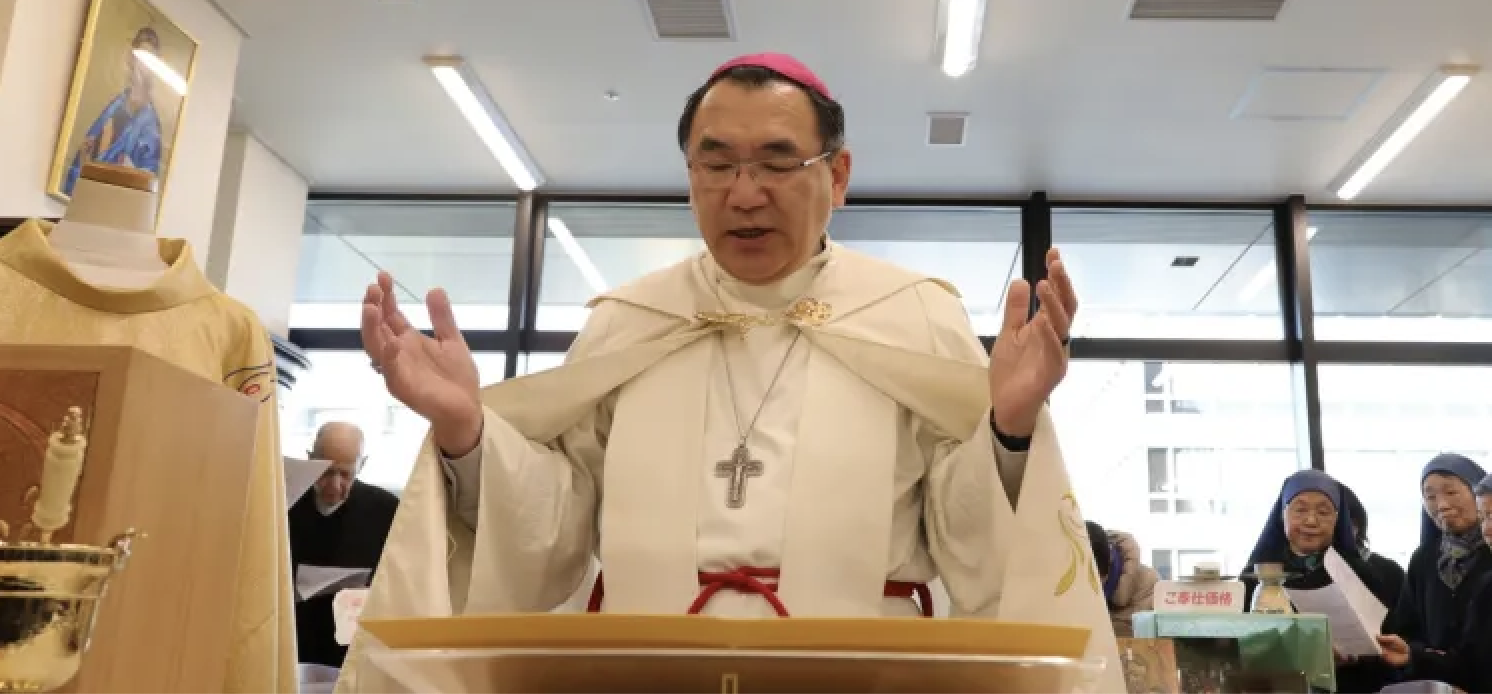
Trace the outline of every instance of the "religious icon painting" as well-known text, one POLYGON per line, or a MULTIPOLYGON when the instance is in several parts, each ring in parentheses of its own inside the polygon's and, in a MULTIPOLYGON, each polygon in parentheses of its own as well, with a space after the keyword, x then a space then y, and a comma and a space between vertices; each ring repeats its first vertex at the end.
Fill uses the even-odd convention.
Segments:
POLYGON ((64 203, 69 201, 84 163, 97 162, 149 171, 164 188, 200 45, 147 0, 91 0, 50 174, 47 193, 64 203))

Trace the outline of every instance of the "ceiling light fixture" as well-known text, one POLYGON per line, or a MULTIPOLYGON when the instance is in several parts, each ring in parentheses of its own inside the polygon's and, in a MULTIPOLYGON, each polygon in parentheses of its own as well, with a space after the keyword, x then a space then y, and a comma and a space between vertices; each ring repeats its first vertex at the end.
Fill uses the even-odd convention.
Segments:
POLYGON ((1465 88, 1479 69, 1473 66, 1444 66, 1421 85, 1388 121, 1331 186, 1341 200, 1352 200, 1382 172, 1465 88))
MULTIPOLYGON (((1276 264, 1272 258, 1245 286, 1239 295, 1239 302, 1248 303, 1273 280, 1277 279, 1276 264)), ((1307 227, 1307 243, 1311 241, 1318 232, 1318 227, 1307 227)))
POLYGON ((171 89, 181 96, 185 96, 188 90, 188 81, 168 65, 157 54, 144 49, 133 49, 133 56, 138 60, 171 89))
POLYGON ((424 59, 437 80, 516 186, 523 192, 531 191, 543 184, 543 177, 533 160, 523 147, 516 133, 503 116, 496 103, 487 92, 475 73, 464 59, 456 56, 429 56, 424 59))
POLYGON ((937 29, 935 43, 942 71, 950 77, 960 77, 973 68, 977 61, 984 22, 986 0, 938 0, 937 29))
POLYGON ((608 286, 604 278, 590 257, 580 245, 566 224, 560 218, 550 217, 547 224, 551 234, 560 245, 592 290, 598 295, 604 293, 608 290, 608 286))

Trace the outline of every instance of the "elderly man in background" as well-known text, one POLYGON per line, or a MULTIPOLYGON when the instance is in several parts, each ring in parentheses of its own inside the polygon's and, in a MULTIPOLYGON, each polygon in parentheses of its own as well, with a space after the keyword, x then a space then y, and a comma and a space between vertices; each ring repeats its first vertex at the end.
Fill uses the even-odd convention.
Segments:
POLYGON ((289 511, 289 528, 292 559, 297 592, 296 619, 300 663, 340 668, 348 649, 336 642, 332 600, 341 588, 366 588, 375 572, 398 505, 398 498, 388 491, 356 480, 365 460, 363 432, 356 426, 345 422, 331 422, 320 427, 309 456, 328 465, 314 485, 289 511))

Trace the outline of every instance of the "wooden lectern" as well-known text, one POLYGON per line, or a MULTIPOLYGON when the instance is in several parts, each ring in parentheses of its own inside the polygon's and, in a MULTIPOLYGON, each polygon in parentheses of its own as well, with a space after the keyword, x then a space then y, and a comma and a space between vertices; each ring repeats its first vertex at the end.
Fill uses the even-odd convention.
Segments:
POLYGON ((66 688, 76 692, 202 692, 218 690, 224 682, 233 606, 259 402, 133 348, 90 346, 0 346, 0 516, 14 533, 31 518, 30 490, 40 482, 49 436, 71 407, 80 409, 86 422, 87 446, 69 524, 53 534, 52 542, 103 545, 120 532, 139 531, 127 567, 111 579, 97 612, 92 638, 78 674, 66 688))
POLYGON ((619 692, 697 694, 860 692, 1082 692, 1095 690, 1105 664, 1082 660, 1089 635, 1088 629, 961 619, 800 618, 730 619, 695 616, 657 616, 542 614, 414 619, 365 619, 359 624, 371 641, 355 666, 360 692, 545 693, 619 692))

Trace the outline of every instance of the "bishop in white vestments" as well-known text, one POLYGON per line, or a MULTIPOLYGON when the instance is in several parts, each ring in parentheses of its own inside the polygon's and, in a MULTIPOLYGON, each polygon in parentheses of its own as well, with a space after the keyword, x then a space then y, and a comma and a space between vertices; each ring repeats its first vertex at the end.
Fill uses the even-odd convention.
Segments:
POLYGON ((1047 256, 1048 278, 1034 287, 1042 308, 1030 316, 1031 287, 1019 280, 1010 288, 1004 328, 988 357, 973 332, 955 287, 835 244, 826 237, 831 210, 843 205, 853 162, 844 141, 844 113, 821 80, 790 56, 766 54, 742 57, 719 68, 687 102, 677 133, 690 176, 691 203, 707 252, 598 297, 563 367, 478 390, 477 372, 442 290, 427 297, 435 337, 412 330, 395 303, 389 276, 368 288, 363 317, 364 346, 395 397, 431 421, 431 434, 405 491, 364 615, 410 616, 549 611, 571 603, 606 612, 740 616, 932 616, 927 584, 939 578, 955 615, 1091 626, 1090 653, 1116 663, 1114 642, 1083 525, 1044 404, 1067 370, 1066 338, 1078 302, 1058 254, 1047 256))

